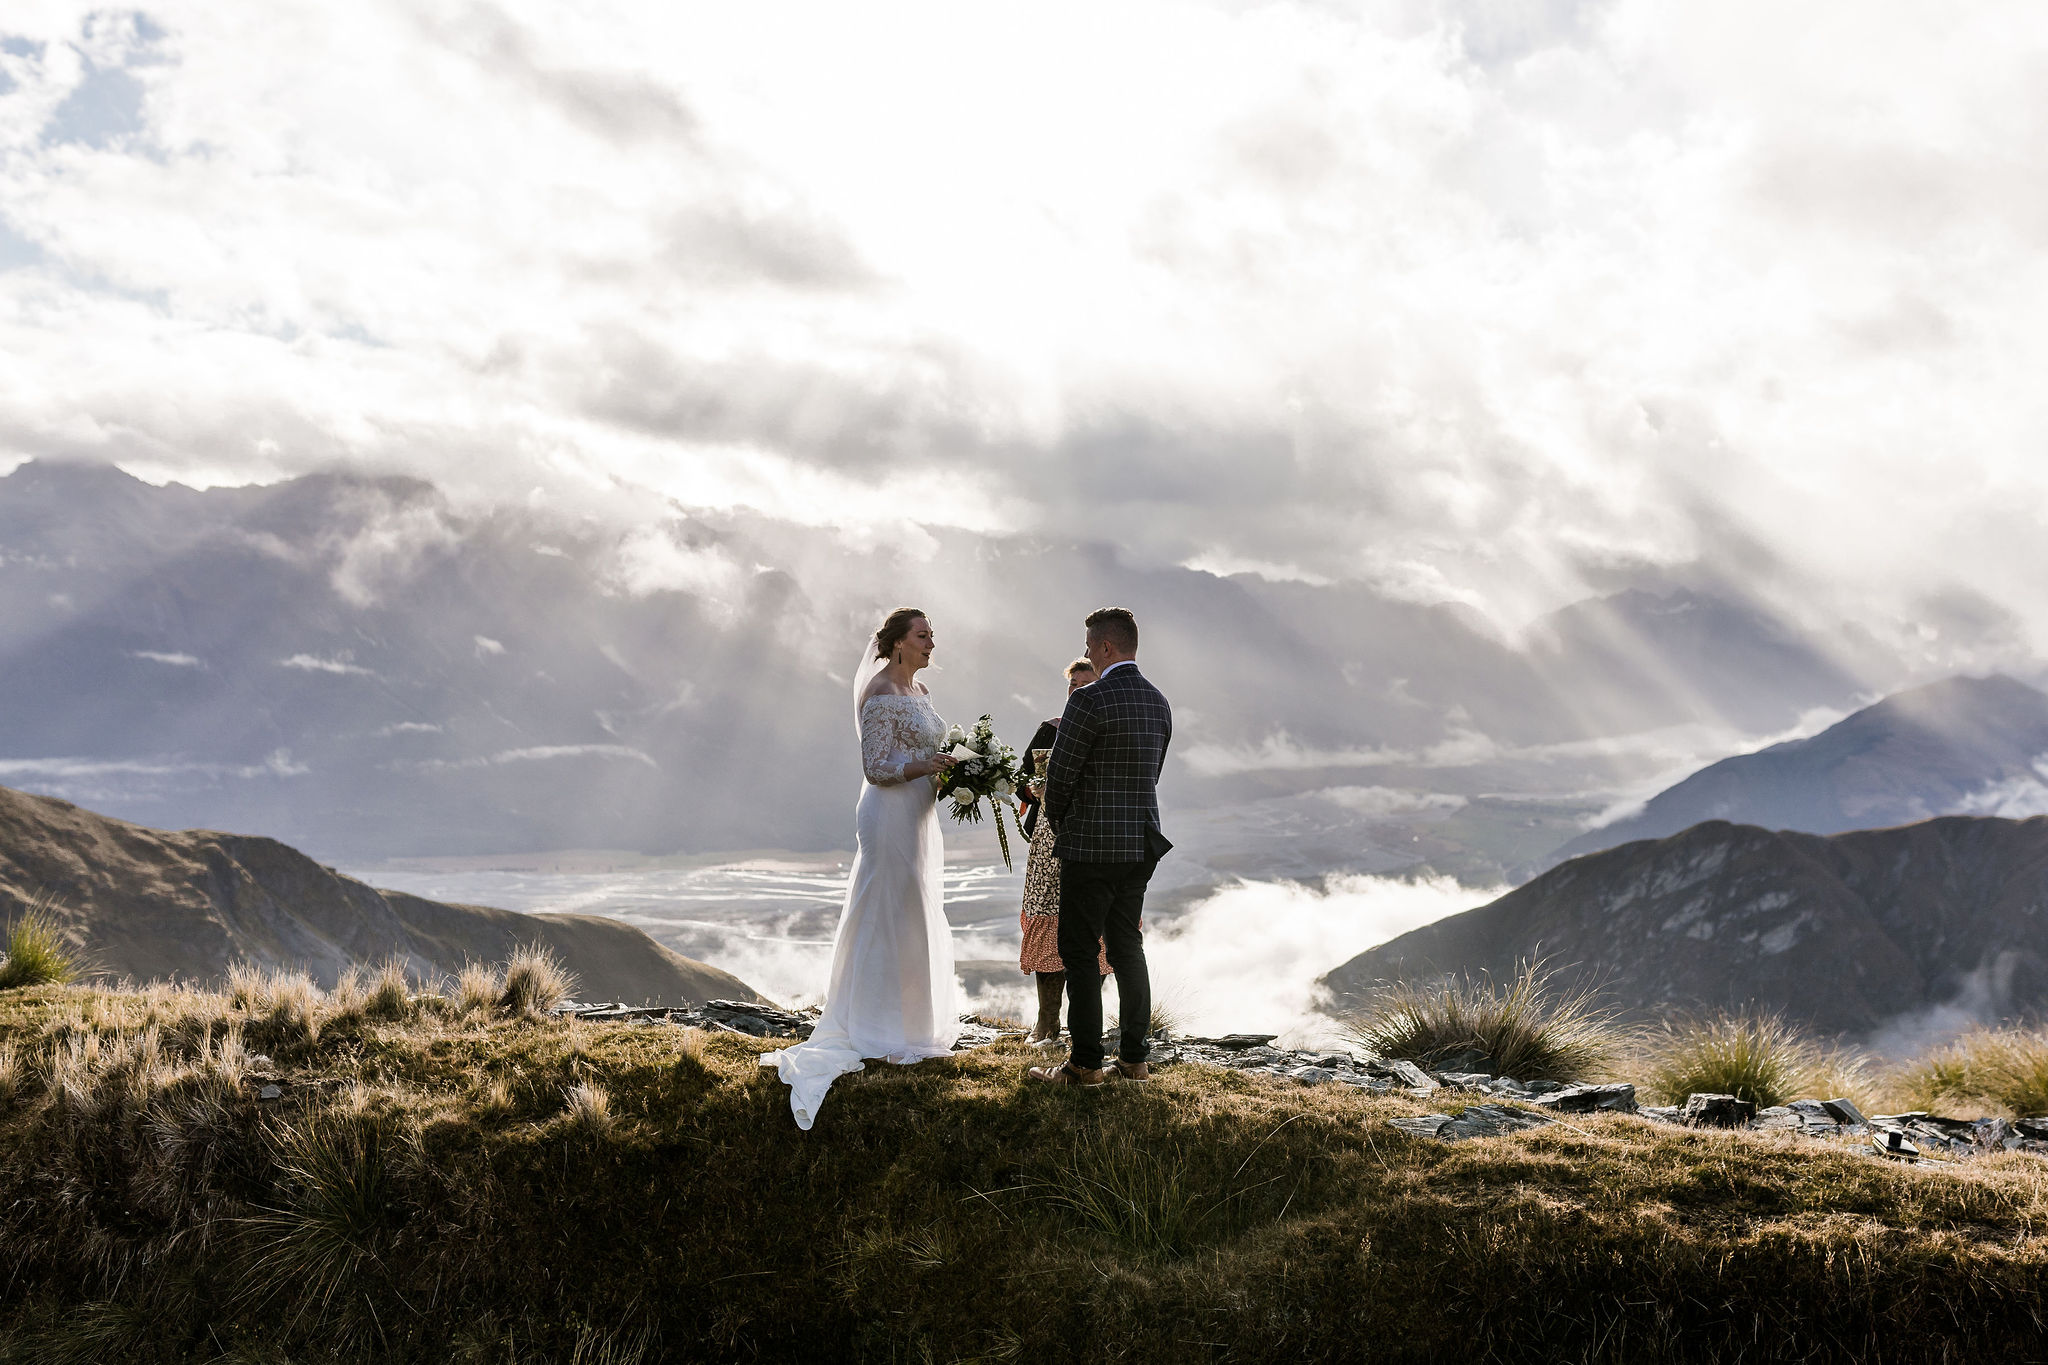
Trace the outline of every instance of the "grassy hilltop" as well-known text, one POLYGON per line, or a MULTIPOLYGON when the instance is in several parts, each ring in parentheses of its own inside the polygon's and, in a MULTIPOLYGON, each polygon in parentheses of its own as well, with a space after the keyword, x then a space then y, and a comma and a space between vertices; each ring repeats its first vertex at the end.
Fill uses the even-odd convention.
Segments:
POLYGON ((1625 1117, 1582 1118, 1513 1137, 1446 1145, 1387 1129, 1413 1102, 1180 1066, 1148 1085, 1077 1094, 1025 1085, 1026 1050, 1001 1046, 908 1069, 881 1067, 837 1085, 815 1131, 799 1134, 749 1040, 666 1026, 572 1023, 519 1011, 519 992, 472 978, 454 998, 419 997, 390 982, 323 997, 286 978, 241 981, 234 994, 48 986, 0 992, 0 1359, 29 1361, 661 1361, 1864 1360, 2041 1359, 2048 1265, 2048 1162, 2010 1153, 1943 1170, 1904 1169, 1800 1139, 1679 1130, 1625 1117))

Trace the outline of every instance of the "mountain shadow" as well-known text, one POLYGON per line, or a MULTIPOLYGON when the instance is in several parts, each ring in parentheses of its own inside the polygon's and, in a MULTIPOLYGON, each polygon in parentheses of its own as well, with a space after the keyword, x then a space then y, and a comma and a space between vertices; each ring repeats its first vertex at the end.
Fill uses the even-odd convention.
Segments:
POLYGON ((1340 1006, 1382 981, 1456 973, 1506 978, 1522 959, 1542 955, 1569 981, 1601 985, 1611 1001, 1636 1019, 1683 1011, 1764 1007, 1833 1034, 1869 1034, 1914 1013, 1949 1008, 1985 1021, 2031 1015, 2048 1007, 2048 818, 1946 817, 1904 827, 1819 835, 1708 821, 1665 839, 1639 841, 1569 861, 1491 903, 1420 928, 1362 953, 1322 978, 1340 1006))
POLYGON ((669 950, 632 926, 592 915, 524 914, 487 907, 444 903, 375 888, 337 873, 276 840, 203 831, 164 832, 94 814, 67 802, 0 787, 0 902, 25 902, 39 891, 55 894, 62 933, 93 970, 117 977, 217 982, 235 961, 305 970, 326 988, 350 965, 373 965, 395 956, 422 980, 454 975, 466 962, 502 960, 516 945, 537 942, 551 948, 577 977, 579 998, 677 1005, 711 998, 753 1001, 764 999, 735 976, 669 950))

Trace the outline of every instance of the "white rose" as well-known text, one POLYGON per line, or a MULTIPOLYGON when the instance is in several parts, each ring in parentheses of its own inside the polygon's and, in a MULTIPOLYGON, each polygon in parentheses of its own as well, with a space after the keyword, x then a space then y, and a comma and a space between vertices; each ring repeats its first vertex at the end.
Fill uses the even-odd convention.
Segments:
POLYGON ((948 727, 940 747, 950 749, 960 744, 966 739, 966 733, 958 724, 948 727))
POLYGON ((1007 798, 1014 796, 1016 789, 1015 784, 1006 780, 996 784, 995 794, 1002 797, 1007 798))
POLYGON ((964 787, 957 788, 951 793, 951 797, 956 806, 962 810, 970 809, 975 804, 977 799, 974 793, 964 787))

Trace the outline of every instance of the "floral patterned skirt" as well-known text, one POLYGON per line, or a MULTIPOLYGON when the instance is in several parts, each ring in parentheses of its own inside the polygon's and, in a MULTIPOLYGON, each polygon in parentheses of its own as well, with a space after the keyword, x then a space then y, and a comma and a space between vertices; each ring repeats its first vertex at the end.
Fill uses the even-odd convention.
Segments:
MULTIPOLYGON (((1028 859, 1020 918, 1023 935, 1020 968, 1023 973, 1060 972, 1065 969, 1058 950, 1060 862, 1052 853, 1054 835, 1049 822, 1041 816, 1028 859)), ((1104 948, 1100 953, 1098 965, 1101 974, 1108 975, 1111 971, 1104 948)))

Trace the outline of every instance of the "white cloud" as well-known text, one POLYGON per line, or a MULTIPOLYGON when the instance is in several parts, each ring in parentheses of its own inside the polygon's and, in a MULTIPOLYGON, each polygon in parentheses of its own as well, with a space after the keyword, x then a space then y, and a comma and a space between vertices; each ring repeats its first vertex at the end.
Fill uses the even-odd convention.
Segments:
POLYGON ((175 667, 192 668, 200 668, 204 666, 202 661, 197 657, 186 652, 131 651, 131 657, 175 667))
POLYGON ((438 724, 421 722, 398 722, 381 728, 377 733, 381 738, 401 734, 424 733, 440 733, 444 727, 438 724))
POLYGON ((1494 900, 1508 888, 1472 889, 1446 877, 1406 880, 1388 877, 1330 877, 1321 889, 1292 883, 1240 883, 1220 891, 1183 914, 1147 930, 1147 951, 1155 992, 1197 1033, 1248 1031, 1280 1033, 1304 1045, 1337 1040, 1338 1026, 1323 1011, 1315 980, 1362 951, 1422 925, 1494 900))
MULTIPOLYGON (((1967 583, 2042 632, 2048 468, 2032 456, 2048 403, 2034 377, 2048 360, 2048 115, 2037 97, 2048 11, 2014 0, 1924 8, 1822 0, 1788 19, 1759 0, 1712 6, 1263 5, 1051 4, 707 7, 172 6, 145 23, 62 5, 11 6, 0 27, 42 44, 0 57, 0 345, 16 364, 0 406, 0 453, 96 454, 160 476, 227 482, 347 461, 426 474, 474 497, 619 486, 895 538, 928 522, 1103 539, 1139 557, 1315 581, 1365 577, 1410 598, 1465 602, 1511 624, 1612 572, 1704 558, 1751 575, 1782 604, 1911 643, 1930 587, 1967 583), (90 128, 65 106, 93 80, 133 86, 90 128)), ((337 551, 336 590, 369 601, 447 534, 435 511, 412 508, 337 551)), ((706 551, 648 549, 635 581, 738 585, 706 551)))
POLYGON ((2048 755, 2034 761, 2035 775, 2017 777, 1991 784, 1960 802, 1956 808, 1958 813, 2024 819, 2048 814, 2048 755))
POLYGON ((1463 808, 1468 801, 1460 795, 1387 788, 1382 786, 1343 786, 1323 789, 1317 795, 1355 813, 1374 816, 1386 816, 1406 814, 1449 813, 1463 808))
POLYGON ((479 659, 504 655, 507 649, 501 641, 481 635, 473 636, 475 654, 479 659))
POLYGON ((470 768, 566 759, 591 758, 638 763, 651 768, 659 768, 655 760, 643 751, 629 746, 613 744, 577 744, 569 745, 534 746, 502 751, 487 756, 458 760, 430 760, 414 765, 423 770, 470 768))
POLYGON ((330 659, 306 653, 299 653, 279 661, 279 666, 300 671, 330 673, 328 674, 375 677, 373 670, 351 663, 345 652, 342 657, 330 659))

